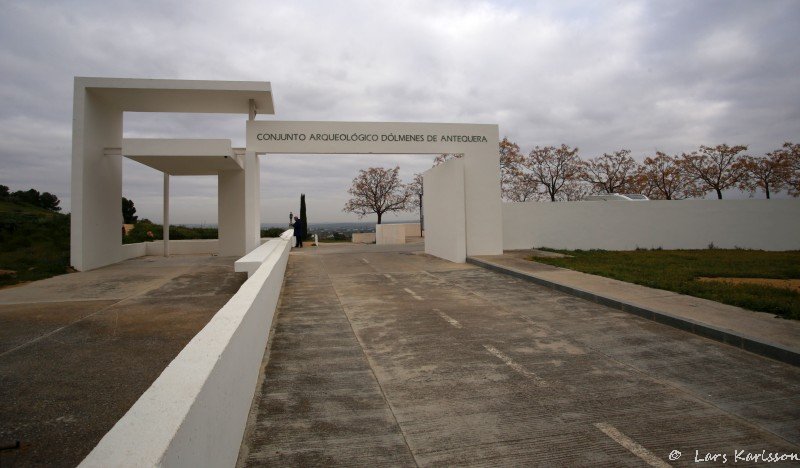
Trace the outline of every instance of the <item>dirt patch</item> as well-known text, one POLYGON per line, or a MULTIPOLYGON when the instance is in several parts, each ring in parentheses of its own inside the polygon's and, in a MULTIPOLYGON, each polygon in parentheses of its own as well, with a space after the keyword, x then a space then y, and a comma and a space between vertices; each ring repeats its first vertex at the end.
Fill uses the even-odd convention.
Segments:
POLYGON ((700 277, 696 280, 704 282, 722 282, 732 284, 750 284, 761 285, 779 288, 789 289, 796 292, 800 292, 800 279, 781 279, 759 278, 733 278, 711 277, 700 277))

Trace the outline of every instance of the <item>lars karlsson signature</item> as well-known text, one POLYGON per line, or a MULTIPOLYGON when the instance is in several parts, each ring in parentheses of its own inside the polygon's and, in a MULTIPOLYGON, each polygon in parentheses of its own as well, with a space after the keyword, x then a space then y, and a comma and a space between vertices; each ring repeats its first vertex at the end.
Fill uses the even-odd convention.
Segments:
MULTIPOLYGON (((775 452, 770 452, 766 450, 756 451, 735 450, 731 453, 723 452, 718 453, 714 452, 703 452, 695 449, 694 458, 694 463, 703 463, 707 462, 727 464, 730 460, 734 463, 774 463, 786 461, 800 461, 800 454, 788 452, 787 453, 775 452)), ((680 451, 674 450, 669 454, 669 459, 673 461, 678 459, 681 455, 680 451)))

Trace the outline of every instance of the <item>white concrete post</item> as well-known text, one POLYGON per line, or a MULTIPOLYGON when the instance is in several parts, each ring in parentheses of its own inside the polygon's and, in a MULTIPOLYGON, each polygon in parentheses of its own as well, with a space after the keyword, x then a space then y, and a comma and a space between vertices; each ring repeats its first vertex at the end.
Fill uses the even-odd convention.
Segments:
POLYGON ((123 221, 120 206, 122 191, 122 159, 120 155, 106 155, 103 148, 117 148, 121 146, 122 136, 122 111, 117 107, 109 105, 86 88, 80 80, 76 78, 74 89, 72 160, 72 185, 71 248, 70 252, 71 264, 81 272, 123 260, 123 252, 120 240, 120 228, 123 221))
POLYGON ((244 161, 245 177, 245 192, 244 196, 245 210, 245 247, 246 253, 251 251, 260 246, 260 167, 259 156, 254 152, 246 152, 244 161))
POLYGON ((246 204, 246 171, 221 171, 218 177, 218 231, 220 256, 242 256, 246 254, 247 240, 246 221, 247 217, 246 204))
MULTIPOLYGON (((463 174, 466 232, 466 256, 481 255, 495 255, 502 254, 503 250, 502 224, 503 226, 500 181, 499 151, 496 144, 485 152, 478 151, 465 153, 464 158, 463 174)), ((499 132, 495 126, 488 141, 499 142, 499 132)))
POLYGON ((163 177, 163 255, 168 258, 169 254, 169 230, 170 226, 169 217, 169 174, 164 172, 163 177))

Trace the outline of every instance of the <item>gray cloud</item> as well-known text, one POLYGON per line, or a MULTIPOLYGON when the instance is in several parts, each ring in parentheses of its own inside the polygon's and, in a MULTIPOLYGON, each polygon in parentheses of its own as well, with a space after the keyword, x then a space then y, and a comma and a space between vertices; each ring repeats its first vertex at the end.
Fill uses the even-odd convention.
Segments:
MULTIPOLYGON (((786 140, 799 140, 800 124, 800 57, 795 48, 800 41, 800 4, 794 1, 679 1, 629 2, 405 1, 284 2, 255 0, 238 2, 1 1, 0 36, 0 182, 18 190, 32 186, 57 193, 68 208, 73 75, 272 81, 279 119, 478 122, 499 123, 501 132, 528 150, 535 145, 566 143, 580 147, 585 158, 626 146, 639 159, 657 149, 676 153, 719 142, 748 144, 755 155, 772 150, 786 140)), ((319 221, 349 219, 341 210, 349 183, 360 167, 400 165, 406 178, 430 165, 429 156, 270 156, 262 160, 263 221, 282 221, 302 191, 308 194, 310 214, 319 221)), ((126 136, 232 138, 237 145, 243 145, 244 127, 242 117, 125 114, 126 136)), ((177 222, 216 221, 216 181, 206 178, 174 178, 173 212, 177 222)), ((161 174, 132 162, 125 162, 124 189, 146 217, 160 219, 161 174)))

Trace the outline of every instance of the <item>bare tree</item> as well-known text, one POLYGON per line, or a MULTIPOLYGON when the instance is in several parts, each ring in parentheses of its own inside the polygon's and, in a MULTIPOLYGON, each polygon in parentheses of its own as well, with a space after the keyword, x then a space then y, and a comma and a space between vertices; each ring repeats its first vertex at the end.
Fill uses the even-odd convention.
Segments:
POLYGON ((759 157, 743 156, 741 163, 746 173, 740 181, 739 188, 752 194, 760 189, 764 191, 766 199, 771 199, 771 192, 780 190, 784 187, 786 176, 788 169, 788 161, 783 152, 780 150, 768 153, 763 157, 759 157))
POLYGON ((520 171, 516 176, 509 180, 503 188, 503 198, 508 201, 515 202, 522 202, 538 200, 541 195, 539 188, 539 182, 532 173, 520 171))
POLYGON ((388 169, 377 167, 371 167, 365 170, 360 170, 358 175, 353 180, 348 192, 352 197, 346 203, 342 211, 356 213, 360 218, 368 214, 375 213, 378 218, 377 224, 381 224, 383 213, 408 210, 408 202, 412 195, 405 185, 399 179, 399 167, 388 169))
POLYGON ((684 153, 681 157, 668 155, 658 150, 655 157, 646 157, 642 165, 637 180, 641 192, 650 191, 644 194, 653 199, 678 200, 702 195, 702 191, 698 189, 695 179, 687 173, 682 161, 687 157, 684 153))
POLYGON ((594 187, 590 184, 577 179, 571 179, 565 183, 561 190, 558 198, 562 201, 578 201, 582 200, 586 197, 595 193, 594 187))
POLYGON ((725 143, 714 147, 701 146, 699 152, 694 152, 690 154, 684 154, 682 161, 690 175, 697 180, 699 189, 704 192, 715 191, 718 199, 722 199, 722 191, 736 186, 746 174, 746 170, 742 162, 743 155, 738 154, 748 149, 746 145, 729 146, 725 143))
POLYGON ((611 154, 605 153, 599 157, 588 160, 583 165, 580 177, 585 181, 594 185, 596 190, 608 193, 619 193, 623 192, 631 186, 637 170, 637 163, 630 155, 630 151, 626 149, 622 149, 611 154))
POLYGON ((409 199, 409 208, 414 209, 418 209, 419 212, 420 224, 421 229, 424 229, 423 208, 423 175, 420 173, 415 173, 413 181, 406 186, 411 196, 409 199))
POLYGON ((556 201, 559 194, 567 183, 575 179, 580 172, 581 162, 577 154, 579 150, 563 144, 559 147, 550 146, 541 148, 537 146, 532 150, 524 161, 524 165, 531 173, 533 177, 544 189, 552 202, 556 201))
POLYGON ((800 144, 785 142, 782 149, 778 150, 781 154, 785 161, 786 165, 784 172, 782 176, 782 181, 788 189, 788 193, 795 197, 800 196, 800 144))
POLYGON ((518 145, 505 137, 499 142, 500 161, 501 195, 505 200, 512 201, 523 201, 537 191, 537 184, 529 185, 534 180, 528 175, 527 177, 523 172, 523 167, 524 157, 521 153, 518 145))
POLYGON ((657 188, 653 179, 649 175, 647 170, 643 165, 639 165, 635 173, 631 179, 631 183, 628 189, 630 193, 642 194, 646 196, 650 199, 659 199, 663 198, 657 188))

